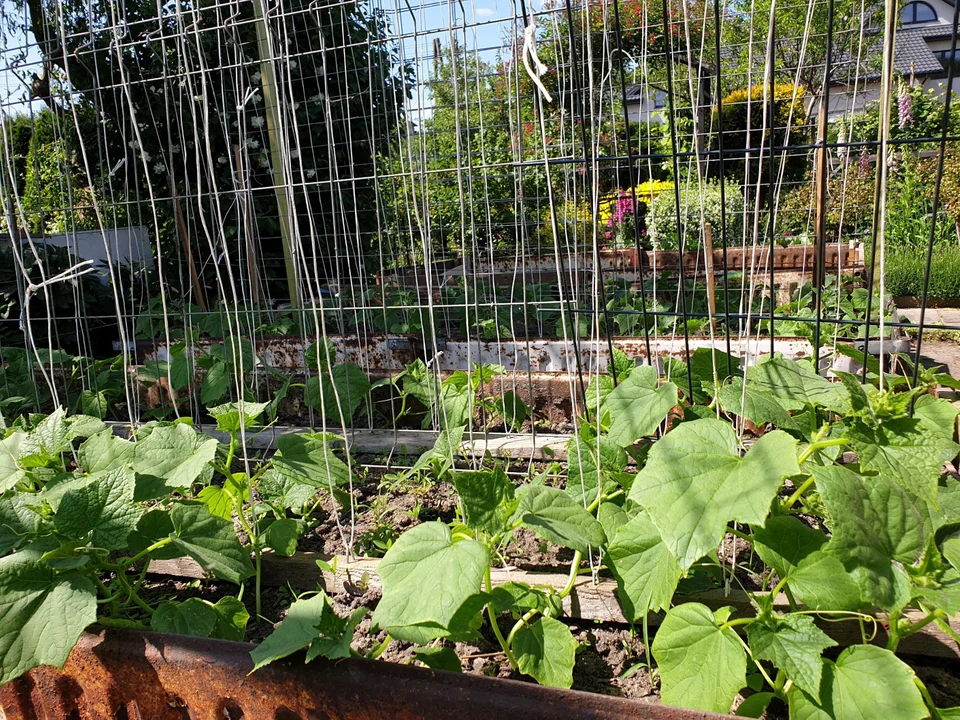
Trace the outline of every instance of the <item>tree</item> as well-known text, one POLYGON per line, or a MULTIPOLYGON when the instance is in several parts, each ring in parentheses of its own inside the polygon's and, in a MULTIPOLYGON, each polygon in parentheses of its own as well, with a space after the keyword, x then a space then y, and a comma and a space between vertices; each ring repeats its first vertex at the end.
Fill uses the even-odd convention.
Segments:
POLYGON ((108 186, 112 203, 130 203, 130 222, 147 223, 163 234, 164 260, 176 259, 179 246, 173 221, 179 206, 202 268, 207 286, 229 281, 214 259, 222 255, 233 262, 236 273, 251 260, 248 248, 259 246, 265 274, 277 277, 279 221, 265 102, 263 62, 275 70, 284 170, 283 184, 291 191, 292 221, 302 248, 301 265, 321 280, 362 271, 379 223, 374 175, 378 156, 394 147, 404 122, 404 99, 412 81, 411 68, 400 61, 383 14, 355 1, 318 5, 307 0, 284 0, 269 13, 267 33, 271 57, 260 57, 254 8, 249 0, 193 7, 136 0, 119 5, 107 0, 56 2, 52 0, 17 0, 29 7, 30 29, 39 42, 44 69, 32 78, 35 98, 44 100, 67 128, 86 113, 97 119, 94 128, 77 127, 76 135, 84 150, 81 162, 92 187, 108 186), (349 255, 349 266, 336 261, 349 255))

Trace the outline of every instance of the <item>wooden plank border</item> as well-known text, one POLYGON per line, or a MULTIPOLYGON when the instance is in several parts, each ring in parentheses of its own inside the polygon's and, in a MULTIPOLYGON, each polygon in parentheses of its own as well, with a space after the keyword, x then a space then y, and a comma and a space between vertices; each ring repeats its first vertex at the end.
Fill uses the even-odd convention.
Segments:
MULTIPOLYGON (((330 594, 343 591, 362 596, 368 589, 382 587, 377 572, 380 560, 375 558, 358 558, 351 561, 343 556, 331 556, 318 553, 299 552, 288 559, 267 553, 262 556, 262 584, 271 587, 289 586, 301 590, 313 590, 320 585, 330 594), (336 574, 320 569, 317 560, 336 567, 336 574)), ((576 583, 573 591, 564 601, 564 613, 569 618, 596 622, 628 624, 617 598, 617 585, 613 580, 592 578, 584 574, 576 583)), ((897 652, 922 656, 960 660, 960 649, 950 636, 932 624, 902 640, 897 652)), ((719 589, 675 598, 676 603, 699 602, 713 609, 729 606, 735 607, 734 617, 752 612, 753 604, 748 594, 734 589, 728 594, 719 589)), ((509 568, 495 568, 490 571, 494 586, 511 581, 562 589, 568 581, 568 574, 552 572, 534 572, 509 568)), ((843 647, 862 643, 860 623, 854 618, 840 622, 823 616, 817 618, 817 625, 843 647)), ((188 557, 174 560, 155 560, 150 563, 149 574, 193 579, 207 577, 200 565, 188 557)), ((867 625, 865 631, 874 645, 885 646, 888 638, 888 626, 881 617, 874 627, 867 625)), ((775 600, 774 607, 782 612, 789 609, 788 599, 781 593, 775 600)), ((651 613, 648 617, 649 627, 657 627, 663 620, 663 613, 651 613)), ((960 632, 960 618, 952 618, 951 625, 955 632, 960 632)), ((923 617, 919 612, 904 615, 914 622, 923 617)))

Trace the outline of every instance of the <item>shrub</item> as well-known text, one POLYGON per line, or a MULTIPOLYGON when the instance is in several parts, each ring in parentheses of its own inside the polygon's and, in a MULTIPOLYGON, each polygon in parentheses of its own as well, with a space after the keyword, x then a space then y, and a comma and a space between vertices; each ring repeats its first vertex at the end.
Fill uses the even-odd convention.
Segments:
MULTIPOLYGON (((886 289, 893 296, 921 296, 923 292, 924 278, 926 266, 926 253, 918 249, 900 248, 887 255, 886 262, 886 289)), ((936 246, 933 253, 928 297, 932 299, 952 301, 960 301, 960 247, 952 246, 936 246)))
MULTIPOLYGON (((723 141, 725 152, 769 145, 769 130, 761 137, 764 109, 766 85, 754 85, 747 89, 741 89, 730 93, 722 101, 722 128, 724 132, 723 141), (751 131, 748 144, 748 119, 751 131)), ((787 140, 791 144, 802 143, 806 116, 803 91, 791 84, 776 84, 773 89, 774 107, 774 144, 781 147, 787 140)), ((788 157, 784 176, 786 180, 796 180, 803 176, 807 168, 807 153, 801 153, 788 157)), ((724 161, 725 174, 743 183, 745 176, 745 162, 741 153, 731 153, 724 161)), ((751 167, 756 168, 759 162, 762 182, 766 184, 769 172, 769 164, 766 160, 760 161, 759 154, 755 153, 751 161, 751 167)), ((718 106, 713 109, 713 128, 721 128, 718 106)), ((718 134, 714 132, 713 147, 718 149, 718 134)), ((750 182, 757 182, 755 175, 750 182)))
MULTIPOLYGON (((925 88, 921 86, 906 87, 902 84, 898 92, 898 102, 891 103, 890 112, 890 127, 891 139, 907 139, 940 138, 945 108, 942 88, 925 88), (901 107, 908 108, 908 112, 901 112, 901 107)), ((880 100, 867 106, 863 112, 859 113, 849 120, 840 119, 833 130, 837 137, 846 137, 857 142, 878 140, 880 120, 880 100)), ((951 136, 955 136, 960 130, 960 112, 954 99, 948 131, 951 136)))
MULTIPOLYGON (((719 243, 720 222, 723 211, 719 182, 709 179, 700 186, 691 182, 682 184, 680 189, 681 211, 681 221, 687 229, 685 240, 685 248, 699 247, 701 241, 700 228, 707 222, 713 226, 717 247, 719 243)), ((679 245, 679 234, 677 226, 676 197, 675 192, 661 192, 653 201, 648 218, 648 224, 654 245, 659 249, 676 249, 679 245)), ((738 187, 728 182, 725 187, 726 212, 726 236, 728 244, 735 242, 740 236, 742 224, 743 196, 738 187)))

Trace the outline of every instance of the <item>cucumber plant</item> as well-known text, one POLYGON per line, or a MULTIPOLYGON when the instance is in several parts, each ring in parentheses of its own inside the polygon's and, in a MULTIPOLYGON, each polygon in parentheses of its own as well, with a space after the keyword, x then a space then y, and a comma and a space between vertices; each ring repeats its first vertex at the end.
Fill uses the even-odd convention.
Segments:
POLYGON ((259 615, 260 555, 267 548, 280 555, 291 555, 318 493, 337 492, 349 482, 351 470, 331 447, 332 436, 315 433, 283 436, 273 457, 245 459, 243 471, 237 471, 241 437, 267 408, 265 403, 230 403, 208 409, 229 440, 225 445, 194 430, 189 421, 153 422, 141 427, 132 441, 118 437, 98 418, 80 415, 69 417, 62 408, 45 417, 19 418, 0 441, 0 685, 36 666, 47 664, 62 666, 83 629, 93 624, 241 640, 249 615, 240 597, 251 577, 255 582, 259 615), (171 596, 149 601, 143 589, 150 560, 190 557, 211 575, 240 587, 238 594, 211 603, 196 597, 180 602, 171 596), (240 537, 234 527, 235 519, 243 531, 240 537))
MULTIPOLYGON (((902 640, 932 624, 960 642, 948 619, 960 611, 960 482, 943 474, 943 466, 960 452, 954 438, 958 409, 929 391, 945 377, 926 371, 917 387, 868 367, 868 384, 838 372, 838 383, 822 378, 809 363, 769 355, 744 373, 734 359, 708 349, 671 368, 676 384, 663 381, 651 367, 633 367, 616 357, 617 384, 609 376, 592 384, 590 419, 568 443, 568 470, 564 489, 533 483, 515 487, 499 469, 450 473, 460 497, 460 515, 453 523, 429 522, 410 529, 393 543, 379 567, 384 593, 371 620, 390 637, 437 651, 436 641, 470 639, 487 622, 509 665, 545 684, 570 687, 577 643, 561 619, 563 601, 575 586, 585 554, 596 551, 615 579, 626 619, 645 625, 650 612, 667 612, 652 646, 665 703, 726 713, 747 686, 754 690, 736 711, 758 718, 775 699, 786 704, 792 718, 956 717, 960 710, 936 708, 926 687, 897 655, 902 640), (568 584, 562 589, 519 583, 492 586, 491 573, 511 535, 521 526, 574 552, 568 584), (750 611, 684 601, 680 584, 706 567, 723 574, 729 585, 744 582, 719 558, 730 537, 765 563, 758 587, 746 587, 750 611), (862 643, 840 650, 826 629, 838 621, 862 628, 862 643), (881 622, 888 631, 881 647, 869 641, 881 622), (639 471, 626 471, 632 458, 639 471)), ((324 637, 311 629, 305 644, 324 637)))

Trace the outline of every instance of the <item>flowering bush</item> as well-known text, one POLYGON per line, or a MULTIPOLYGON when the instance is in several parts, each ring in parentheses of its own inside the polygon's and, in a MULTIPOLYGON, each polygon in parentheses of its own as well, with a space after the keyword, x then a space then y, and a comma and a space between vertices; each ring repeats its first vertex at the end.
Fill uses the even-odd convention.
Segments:
MULTIPOLYGON (((716 180, 708 180, 699 186, 693 182, 685 182, 680 189, 680 220, 686 229, 684 248, 700 247, 702 235, 701 230, 706 222, 713 226, 717 247, 720 241, 721 216, 726 218, 726 241, 733 245, 739 241, 742 228, 743 195, 734 183, 725 184, 726 209, 721 202, 720 185, 716 180)), ((677 206, 674 192, 662 192, 652 203, 648 220, 651 238, 656 249, 678 249, 680 234, 677 227, 677 206)))

